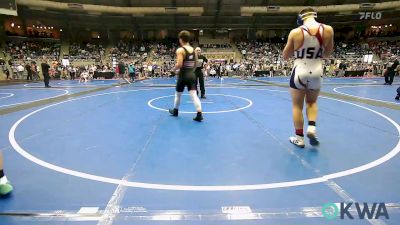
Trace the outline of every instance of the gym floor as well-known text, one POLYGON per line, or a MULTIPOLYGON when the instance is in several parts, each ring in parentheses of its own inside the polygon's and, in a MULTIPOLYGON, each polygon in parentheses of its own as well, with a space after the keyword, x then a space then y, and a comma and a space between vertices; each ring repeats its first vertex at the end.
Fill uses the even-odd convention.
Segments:
POLYGON ((112 80, 96 80, 83 84, 76 81, 52 81, 50 90, 42 88, 42 83, 0 85, 0 147, 4 154, 5 171, 15 190, 10 196, 0 199, 0 224, 8 225, 15 224, 99 224, 103 225, 148 224, 278 224, 282 225, 305 224, 400 224, 400 112, 400 103, 393 100, 400 80, 391 86, 383 86, 383 78, 325 78, 319 102, 318 132, 321 144, 318 148, 298 149, 287 141, 293 133, 290 97, 288 91, 288 77, 242 79, 230 78, 210 78, 206 83, 207 99, 203 100, 204 122, 198 123, 192 120, 194 108, 188 95, 183 96, 179 117, 170 117, 167 112, 173 101, 175 79, 149 79, 129 85, 112 80), (342 219, 327 220, 322 214, 323 204, 342 202, 386 203, 390 219, 382 217, 378 220, 342 219))

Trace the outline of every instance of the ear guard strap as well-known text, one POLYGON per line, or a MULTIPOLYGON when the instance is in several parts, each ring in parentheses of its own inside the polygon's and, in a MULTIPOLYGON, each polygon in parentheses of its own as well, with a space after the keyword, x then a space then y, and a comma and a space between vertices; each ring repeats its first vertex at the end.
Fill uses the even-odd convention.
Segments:
POLYGON ((317 18, 317 12, 306 12, 308 13, 299 14, 299 18, 300 16, 303 20, 305 17, 312 16, 314 16, 312 17, 317 18))
POLYGON ((299 14, 297 18, 297 25, 299 26, 303 25, 303 20, 305 17, 312 16, 315 18, 317 18, 317 12, 306 12, 308 13, 299 14))

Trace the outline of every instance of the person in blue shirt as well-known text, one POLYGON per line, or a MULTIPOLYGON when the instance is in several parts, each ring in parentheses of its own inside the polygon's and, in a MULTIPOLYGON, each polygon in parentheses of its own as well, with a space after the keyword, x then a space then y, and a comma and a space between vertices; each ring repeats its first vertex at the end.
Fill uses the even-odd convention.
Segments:
POLYGON ((128 67, 128 70, 131 82, 134 82, 135 78, 135 73, 136 71, 134 63, 130 63, 128 67))

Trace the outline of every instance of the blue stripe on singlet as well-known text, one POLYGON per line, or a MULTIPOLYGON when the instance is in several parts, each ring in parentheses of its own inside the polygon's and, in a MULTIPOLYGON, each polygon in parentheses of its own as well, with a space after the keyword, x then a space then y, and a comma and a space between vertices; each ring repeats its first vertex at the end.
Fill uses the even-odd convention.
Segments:
POLYGON ((296 89, 298 89, 295 84, 294 80, 295 78, 294 79, 295 75, 295 71, 296 67, 295 66, 292 70, 290 81, 290 87, 296 89))

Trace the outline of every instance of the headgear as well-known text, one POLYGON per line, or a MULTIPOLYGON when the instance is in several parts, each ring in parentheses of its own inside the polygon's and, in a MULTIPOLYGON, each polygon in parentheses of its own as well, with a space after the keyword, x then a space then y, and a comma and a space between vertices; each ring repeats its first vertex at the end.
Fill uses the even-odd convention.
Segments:
POLYGON ((317 18, 317 14, 316 10, 310 7, 304 9, 298 14, 297 21, 297 25, 299 26, 303 25, 303 23, 304 19, 311 16, 315 18, 317 18))

